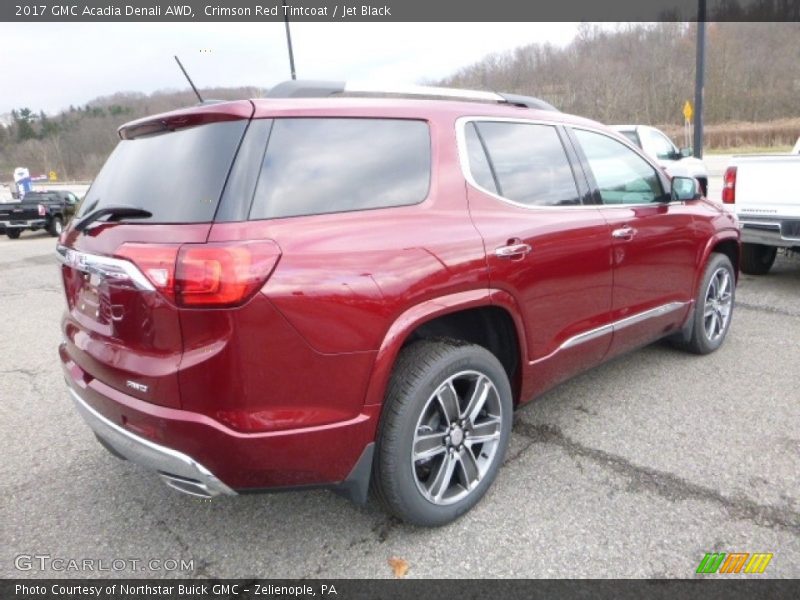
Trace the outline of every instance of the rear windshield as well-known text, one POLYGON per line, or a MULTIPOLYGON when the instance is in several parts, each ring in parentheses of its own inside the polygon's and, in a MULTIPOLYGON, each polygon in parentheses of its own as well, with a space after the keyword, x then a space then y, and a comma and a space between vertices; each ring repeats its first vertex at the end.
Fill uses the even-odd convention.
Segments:
POLYGON ((415 120, 361 118, 283 118, 274 120, 255 193, 250 219, 259 219, 340 212, 415 204, 423 201, 428 193, 431 169, 430 133, 426 122, 415 120))
POLYGON ((82 204, 80 216, 109 205, 127 205, 147 210, 153 215, 145 219, 137 218, 135 222, 184 223, 212 221, 233 159, 248 121, 241 120, 215 123, 123 141, 118 144, 95 179, 82 204))

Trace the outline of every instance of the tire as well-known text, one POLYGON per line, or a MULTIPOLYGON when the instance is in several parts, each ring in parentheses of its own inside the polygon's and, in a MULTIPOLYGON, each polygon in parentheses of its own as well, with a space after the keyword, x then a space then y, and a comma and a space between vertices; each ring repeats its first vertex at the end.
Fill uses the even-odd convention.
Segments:
POLYGON ((509 442, 513 415, 511 388, 505 371, 494 355, 480 346, 449 340, 423 340, 412 344, 401 351, 389 384, 378 435, 371 483, 374 497, 392 514, 409 523, 424 526, 441 526, 453 521, 471 509, 483 496, 494 480, 501 465, 509 442), (415 460, 414 449, 426 455, 415 460))
POLYGON ((48 232, 51 236, 56 237, 60 236, 63 230, 63 221, 61 217, 55 216, 51 221, 51 222, 47 229, 48 232))
POLYGON ((11 239, 17 239, 19 238, 21 234, 21 230, 19 229, 7 229, 6 231, 6 235, 11 239))
POLYGON ((774 263, 777 253, 778 248, 760 244, 742 243, 741 262, 741 268, 742 272, 752 275, 763 275, 768 273, 774 263))
POLYGON ((702 355, 708 354, 718 349, 724 341, 730 328, 735 300, 735 274, 730 259, 724 254, 712 253, 705 269, 698 291, 695 303, 691 335, 678 345, 691 352, 702 355))

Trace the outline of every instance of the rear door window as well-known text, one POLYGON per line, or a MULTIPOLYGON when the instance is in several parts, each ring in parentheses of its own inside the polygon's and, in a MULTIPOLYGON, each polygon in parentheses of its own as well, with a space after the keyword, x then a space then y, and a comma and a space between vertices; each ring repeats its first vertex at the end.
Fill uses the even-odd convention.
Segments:
POLYGON ((250 212, 250 219, 261 219, 330 213, 409 205, 422 202, 428 195, 431 173, 431 148, 429 128, 426 122, 415 120, 356 118, 283 118, 274 120, 250 212))
POLYGON ((134 222, 173 223, 211 222, 213 218, 234 157, 247 124, 246 120, 213 123, 166 133, 161 133, 121 141, 109 157, 88 191, 80 209, 80 216, 106 206, 126 205, 145 209, 153 214, 148 218, 137 218, 134 222))
MULTIPOLYGON (((494 176, 496 183, 489 191, 497 190, 497 194, 514 202, 530 206, 559 206, 581 204, 572 169, 556 128, 549 125, 507 122, 476 122, 476 131, 487 151, 490 171, 494 176)), ((476 182, 489 181, 485 174, 486 170, 476 158, 477 149, 473 143, 473 149, 469 151, 471 172, 476 182)))

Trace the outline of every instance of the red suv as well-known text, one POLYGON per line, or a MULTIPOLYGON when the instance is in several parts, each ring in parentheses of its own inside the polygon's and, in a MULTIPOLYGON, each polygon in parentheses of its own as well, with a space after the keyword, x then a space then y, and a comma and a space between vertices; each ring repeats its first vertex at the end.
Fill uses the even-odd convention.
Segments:
POLYGON ((173 488, 198 496, 320 486, 331 487, 362 503, 371 488, 389 511, 413 524, 444 525, 471 508, 493 482, 508 445, 514 410, 574 374, 666 336, 699 355, 719 348, 730 326, 739 259, 739 234, 735 217, 700 196, 695 179, 670 178, 626 139, 596 122, 563 114, 536 98, 438 89, 395 90, 378 98, 338 84, 291 82, 275 87, 266 99, 209 104, 134 121, 119 128, 121 140, 98 175, 58 247, 67 302, 60 351, 70 395, 101 443, 114 454, 154 470, 173 488))

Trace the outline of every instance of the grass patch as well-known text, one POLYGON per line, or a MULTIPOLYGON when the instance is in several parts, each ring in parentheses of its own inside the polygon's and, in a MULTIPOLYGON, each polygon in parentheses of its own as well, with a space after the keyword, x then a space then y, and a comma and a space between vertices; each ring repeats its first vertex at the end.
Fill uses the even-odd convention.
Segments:
POLYGON ((745 145, 737 147, 704 148, 704 154, 785 154, 791 152, 792 146, 788 145, 766 146, 756 146, 745 145))

